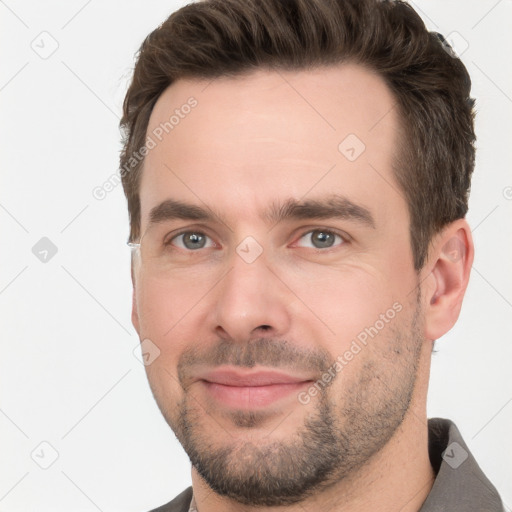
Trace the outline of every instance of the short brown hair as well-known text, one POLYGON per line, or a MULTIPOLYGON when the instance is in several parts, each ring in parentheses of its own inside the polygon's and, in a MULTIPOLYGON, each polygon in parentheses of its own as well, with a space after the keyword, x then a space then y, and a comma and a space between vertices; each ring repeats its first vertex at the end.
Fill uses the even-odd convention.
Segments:
POLYGON ((145 39, 139 51, 132 81, 125 98, 121 126, 124 144, 120 160, 123 187, 128 201, 131 242, 140 237, 140 209, 139 186, 144 159, 132 159, 145 144, 150 114, 158 98, 169 85, 181 78, 212 79, 224 76, 236 77, 260 68, 279 70, 303 70, 349 62, 359 64, 377 72, 393 93, 400 116, 402 134, 395 174, 407 201, 410 215, 410 235, 415 268, 419 270, 423 267, 431 238, 447 224, 465 216, 475 157, 474 101, 470 96, 471 82, 466 69, 439 34, 428 31, 418 14, 405 2, 390 0, 205 0, 187 5, 175 12, 145 39))

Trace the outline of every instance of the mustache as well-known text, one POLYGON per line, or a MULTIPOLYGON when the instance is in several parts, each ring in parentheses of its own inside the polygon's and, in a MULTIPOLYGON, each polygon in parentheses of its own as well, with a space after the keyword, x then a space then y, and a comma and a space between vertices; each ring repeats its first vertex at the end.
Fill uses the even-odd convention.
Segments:
POLYGON ((199 366, 213 367, 227 365, 244 368, 252 368, 258 365, 279 369, 290 369, 316 373, 320 374, 328 368, 334 358, 325 350, 320 348, 310 349, 302 348, 286 340, 280 340, 268 338, 261 338, 245 343, 235 342, 227 340, 221 340, 214 345, 203 348, 195 346, 183 352, 179 359, 177 368, 179 381, 184 387, 193 376, 194 369, 199 366))

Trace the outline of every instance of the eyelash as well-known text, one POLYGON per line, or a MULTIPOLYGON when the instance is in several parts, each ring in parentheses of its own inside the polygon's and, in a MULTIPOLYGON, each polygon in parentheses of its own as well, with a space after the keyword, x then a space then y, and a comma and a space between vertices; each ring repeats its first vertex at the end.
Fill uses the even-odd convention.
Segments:
POLYGON ((320 248, 312 247, 308 248, 315 250, 319 252, 330 252, 340 247, 348 242, 348 236, 335 230, 324 228, 313 228, 303 232, 294 244, 303 239, 306 235, 311 234, 315 232, 319 232, 332 235, 341 239, 341 242, 336 245, 325 248, 320 248))
MULTIPOLYGON (((316 232, 321 232, 336 236, 341 238, 342 242, 334 246, 325 248, 309 248, 321 252, 326 253, 346 244, 350 241, 350 237, 346 233, 337 231, 330 228, 314 227, 316 228, 310 228, 305 231, 298 237, 294 243, 295 244, 307 235, 316 232)), ((189 228, 181 231, 179 233, 175 234, 164 243, 165 247, 173 246, 172 242, 182 235, 190 233, 203 235, 213 241, 213 238, 200 229, 194 230, 189 228)), ((185 249, 178 247, 176 248, 190 253, 199 252, 200 249, 195 250, 191 249, 185 249)), ((216 242, 213 243, 217 246, 216 242)))

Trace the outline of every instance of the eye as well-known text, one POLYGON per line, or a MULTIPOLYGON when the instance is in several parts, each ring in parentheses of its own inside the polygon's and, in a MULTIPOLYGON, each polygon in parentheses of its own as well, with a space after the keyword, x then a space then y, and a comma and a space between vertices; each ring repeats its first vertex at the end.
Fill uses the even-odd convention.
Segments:
POLYGON ((182 249, 189 250, 196 250, 216 246, 212 239, 203 233, 199 232, 191 231, 187 231, 179 234, 175 236, 168 241, 166 245, 173 245, 182 249))
POLYGON ((306 233, 298 240, 297 245, 304 247, 319 249, 331 248, 337 246, 342 245, 345 241, 342 236, 331 231, 320 229, 313 230, 306 233))

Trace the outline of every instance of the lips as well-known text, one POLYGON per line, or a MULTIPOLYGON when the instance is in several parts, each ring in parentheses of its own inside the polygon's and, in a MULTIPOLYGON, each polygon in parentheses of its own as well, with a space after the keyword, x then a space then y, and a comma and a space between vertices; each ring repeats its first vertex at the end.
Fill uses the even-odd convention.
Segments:
POLYGON ((289 384, 306 381, 310 379, 299 376, 294 376, 281 372, 276 371, 260 370, 253 372, 245 372, 228 369, 222 370, 214 370, 207 372, 199 378, 203 380, 214 383, 230 386, 246 387, 257 386, 264 386, 280 384, 289 384))
POLYGON ((238 408, 255 408, 264 407, 297 393, 312 381, 307 377, 289 374, 272 370, 242 371, 231 369, 218 369, 204 372, 198 379, 204 387, 208 395, 215 400, 229 407, 238 408))

